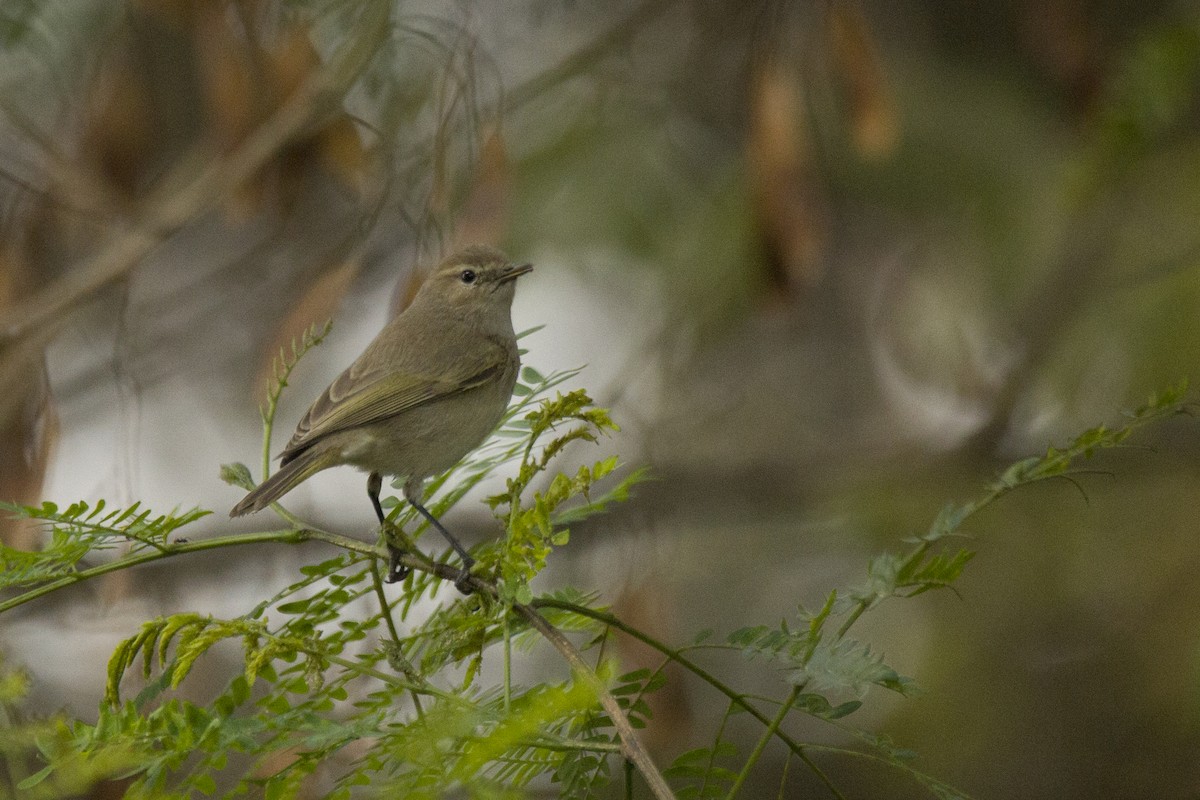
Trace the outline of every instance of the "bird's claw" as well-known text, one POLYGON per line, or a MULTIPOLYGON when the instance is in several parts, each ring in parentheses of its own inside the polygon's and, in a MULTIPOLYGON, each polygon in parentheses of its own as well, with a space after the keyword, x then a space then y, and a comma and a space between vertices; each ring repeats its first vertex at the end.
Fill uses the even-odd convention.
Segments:
POLYGON ((388 548, 390 555, 390 559, 385 582, 390 584, 404 580, 410 574, 411 570, 408 566, 402 563, 403 551, 389 544, 388 548))
POLYGON ((459 592, 464 595, 469 595, 473 593, 473 589, 471 585, 471 575, 468 568, 463 568, 455 580, 454 585, 459 592))

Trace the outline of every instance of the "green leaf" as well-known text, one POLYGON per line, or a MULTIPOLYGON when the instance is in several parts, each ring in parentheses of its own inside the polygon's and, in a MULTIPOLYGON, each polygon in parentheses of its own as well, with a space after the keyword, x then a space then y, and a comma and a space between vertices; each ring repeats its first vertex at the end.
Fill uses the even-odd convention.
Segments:
POLYGON ((816 645, 810 656, 794 666, 790 673, 790 681, 795 685, 802 685, 814 691, 841 691, 862 696, 870 685, 877 685, 904 695, 911 694, 914 690, 910 680, 900 675, 888 665, 866 645, 847 639, 840 639, 833 643, 821 642, 816 645))
POLYGON ((252 476, 248 467, 242 463, 238 462, 220 465, 220 479, 226 483, 249 491, 255 488, 255 486, 252 476))
POLYGON ((22 780, 17 785, 17 789, 24 791, 30 790, 45 780, 54 771, 54 765, 51 764, 46 766, 22 780))

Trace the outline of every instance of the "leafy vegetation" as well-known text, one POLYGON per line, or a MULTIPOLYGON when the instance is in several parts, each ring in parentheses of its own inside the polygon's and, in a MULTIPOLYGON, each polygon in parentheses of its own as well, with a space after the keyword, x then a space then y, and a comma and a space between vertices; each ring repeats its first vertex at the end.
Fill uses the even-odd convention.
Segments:
MULTIPOLYGON (((778 784, 782 794, 793 759, 814 773, 837 798, 836 756, 876 760, 913 777, 935 798, 964 796, 913 766, 917 754, 851 722, 874 686, 906 696, 914 686, 867 643, 848 636, 857 621, 884 601, 953 587, 974 553, 955 544, 974 514, 1017 488, 1053 478, 1070 480, 1080 460, 1124 442, 1137 428, 1185 410, 1184 386, 1154 397, 1117 427, 1099 427, 1004 470, 975 501, 948 504, 924 532, 908 540, 908 550, 873 557, 862 584, 829 592, 822 607, 774 625, 753 625, 731 632, 720 643, 703 633, 689 646, 673 647, 621 621, 593 597, 568 588, 542 593, 534 585, 555 548, 569 544, 568 526, 626 498, 644 473, 622 470, 613 456, 565 471, 558 466, 579 452, 570 445, 597 442, 617 425, 581 390, 559 391, 574 372, 547 375, 526 367, 516 399, 497 433, 478 453, 430 484, 431 507, 440 515, 488 477, 508 469, 504 491, 486 499, 507 535, 479 546, 469 596, 440 592, 458 572, 445 558, 414 551, 406 557, 413 571, 396 592, 380 580, 386 549, 311 526, 280 507, 284 529, 216 538, 182 539, 207 511, 155 514, 137 504, 120 510, 97 504, 3 506, 7 513, 44 524, 46 545, 35 553, 2 547, 3 613, 73 583, 154 560, 254 542, 324 541, 340 551, 302 569, 294 583, 232 619, 191 611, 150 620, 117 647, 109 662, 106 695, 95 725, 64 716, 28 722, 18 712, 31 676, 0 668, 0 745, 9 796, 63 798, 102 780, 123 780, 127 797, 259 796, 282 799, 313 791, 337 799, 367 794, 432 799, 457 790, 478 798, 521 797, 530 786, 548 786, 564 798, 602 797, 616 777, 630 796, 639 772, 657 797, 737 797, 770 742, 778 741, 791 755, 778 784), (669 663, 695 675, 726 701, 725 712, 706 745, 683 752, 660 775, 637 738, 651 720, 647 697, 664 686, 669 663), (773 700, 744 692, 700 663, 700 651, 731 650, 779 675, 781 696, 773 700), (207 702, 183 698, 177 692, 223 641, 241 646, 242 665, 207 702), (571 675, 521 683, 513 678, 514 643, 547 640, 571 667, 571 675), (622 674, 602 646, 612 632, 635 637, 663 655, 661 667, 622 674), (799 713, 852 734, 858 748, 804 743, 788 733, 788 718, 799 713), (762 725, 755 747, 744 753, 728 735, 729 721, 745 713, 762 725), (119 545, 127 549, 115 559, 88 568, 86 555, 119 545)), ((276 401, 294 361, 325 334, 314 328, 279 368, 263 419, 269 441, 276 401)), ((416 538, 425 530, 407 506, 391 501, 390 521, 416 538)), ((249 485, 249 469, 233 464, 222 470, 231 483, 249 485)))

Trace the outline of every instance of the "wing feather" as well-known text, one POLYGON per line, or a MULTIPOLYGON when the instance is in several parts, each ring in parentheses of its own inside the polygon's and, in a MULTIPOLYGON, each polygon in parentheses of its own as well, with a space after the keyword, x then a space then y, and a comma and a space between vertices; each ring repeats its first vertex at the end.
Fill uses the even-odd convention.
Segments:
POLYGON ((494 379, 503 372, 507 361, 507 354, 501 348, 489 349, 482 357, 460 364, 455 373, 437 378, 404 371, 387 371, 356 375, 355 365, 343 372, 310 407, 281 455, 284 462, 331 434, 391 418, 423 404, 481 386, 494 379))

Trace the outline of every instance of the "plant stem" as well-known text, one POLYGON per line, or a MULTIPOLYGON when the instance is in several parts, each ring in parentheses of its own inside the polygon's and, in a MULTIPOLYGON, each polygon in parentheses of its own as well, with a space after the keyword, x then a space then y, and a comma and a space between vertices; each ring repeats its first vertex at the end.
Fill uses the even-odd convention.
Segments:
MULTIPOLYGON (((895 768, 907 773, 925 789, 930 790, 934 787, 949 788, 943 783, 901 761, 877 753, 828 745, 813 744, 808 747, 814 750, 874 762, 895 768)), ((937 796, 959 797, 968 798, 968 796, 958 791, 952 792, 932 792, 937 796)))
POLYGON ((789 753, 784 765, 780 779, 779 790, 777 794, 777 800, 785 800, 785 796, 784 794, 787 782, 788 775, 792 761, 791 760, 792 753, 789 753))
POLYGON ((510 610, 506 610, 502 617, 503 633, 503 706, 506 714, 511 713, 511 634, 509 624, 509 616, 510 610))
POLYGON ((261 468, 262 482, 266 481, 270 476, 271 461, 270 454, 270 445, 278 399, 278 395, 273 395, 269 392, 267 408, 263 413, 262 460, 261 468))
POLYGON ((558 629, 553 626, 533 607, 522 604, 514 604, 514 610, 526 619, 563 656, 577 676, 583 679, 596 693, 599 701, 612 722, 622 742, 622 751, 626 759, 634 764, 642 774, 654 796, 660 800, 673 800, 674 794, 640 742, 632 726, 616 699, 586 662, 579 651, 558 629))
MULTIPOLYGON (((347 550, 371 555, 378 559, 389 557, 382 548, 348 537, 312 528, 301 528, 238 535, 175 543, 164 549, 138 553, 49 582, 0 603, 1 613, 68 586, 110 573, 173 556, 233 546, 266 543, 296 544, 311 540, 322 541, 347 550)), ((559 651, 575 673, 592 688, 620 737, 624 756, 639 769, 657 800, 674 800, 674 795, 644 748, 618 702, 571 642, 533 607, 516 603, 513 608, 559 651)), ((416 689, 454 702, 465 702, 451 694, 441 692, 428 685, 419 686, 349 660, 321 653, 330 662, 408 689, 416 689)), ((404 561, 410 567, 427 571, 446 580, 456 580, 461 575, 457 567, 437 562, 427 564, 408 555, 404 561)), ((476 576, 469 576, 471 590, 483 592, 494 598, 499 594, 495 585, 476 576)))
POLYGON ((756 744, 755 748, 750 754, 726 796, 726 800, 733 800, 745 782, 752 768, 757 762, 787 715, 791 710, 800 694, 802 686, 793 686, 788 696, 756 744))
MULTIPOLYGON (((371 560, 369 565, 372 581, 373 589, 380 604, 382 617, 391 637, 397 661, 404 658, 401 648, 401 639, 391 612, 391 607, 384 592, 382 579, 379 570, 379 560, 371 560)), ((407 679, 416 682, 422 682, 405 658, 401 663, 401 671, 407 679)), ((414 690, 410 690, 411 695, 418 718, 423 718, 424 714, 419 694, 414 690)))
POLYGON ((865 600, 860 600, 855 606, 838 630, 835 635, 835 640, 841 640, 867 609, 870 603, 865 600))
MULTIPOLYGON (((554 608, 570 612, 602 622, 638 640, 669 657, 676 663, 713 687, 765 725, 770 725, 770 719, 742 695, 675 649, 625 623, 610 613, 563 601, 547 598, 535 599, 532 605, 538 608, 554 608)), ((776 730, 775 734, 809 769, 826 787, 837 800, 846 799, 825 773, 805 752, 807 745, 802 745, 782 730, 776 730)))
POLYGON ((164 548, 139 552, 53 580, 23 592, 6 600, 0 601, 0 614, 71 585, 83 582, 96 577, 174 556, 235 546, 268 543, 297 544, 312 540, 322 541, 344 549, 376 556, 381 559, 387 557, 379 548, 352 538, 312 528, 298 528, 210 538, 201 540, 173 543, 164 548))
POLYGON ((473 704, 452 693, 440 690, 426 682, 414 683, 406 679, 402 680, 396 676, 339 656, 335 656, 316 650, 309 650, 302 648, 297 648, 297 650, 326 660, 330 663, 364 676, 374 678, 384 683, 400 687, 411 691, 430 695, 465 708, 474 708, 473 704))
POLYGON ((621 745, 616 743, 597 741, 580 741, 557 736, 542 735, 530 741, 531 745, 551 751, 562 752, 600 752, 610 754, 618 754, 622 752, 621 745))
POLYGON ((625 44, 673 5, 673 0, 646 0, 630 14, 601 35, 554 67, 538 74, 507 92, 504 101, 505 109, 510 112, 536 98, 552 87, 557 86, 591 67, 617 46, 625 44))
POLYGON ((709 780, 715 766, 719 745, 722 739, 730 717, 736 707, 734 703, 730 702, 727 706, 716 734, 713 740, 714 746, 709 752, 704 771, 703 779, 700 785, 698 795, 704 797, 709 784, 709 780))

